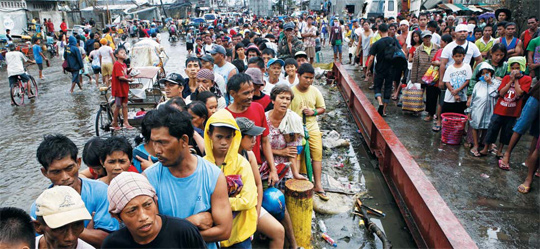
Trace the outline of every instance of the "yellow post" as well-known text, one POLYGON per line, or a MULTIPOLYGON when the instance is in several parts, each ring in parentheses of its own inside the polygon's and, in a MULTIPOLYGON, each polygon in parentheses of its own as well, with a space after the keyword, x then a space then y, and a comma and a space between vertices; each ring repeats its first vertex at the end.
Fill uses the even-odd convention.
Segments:
POLYGON ((311 241, 311 226, 313 207, 313 197, 312 199, 314 185, 310 181, 304 180, 290 179, 285 184, 285 190, 286 206, 291 218, 292 222, 295 239, 299 247, 302 247, 307 249, 312 248, 311 241))

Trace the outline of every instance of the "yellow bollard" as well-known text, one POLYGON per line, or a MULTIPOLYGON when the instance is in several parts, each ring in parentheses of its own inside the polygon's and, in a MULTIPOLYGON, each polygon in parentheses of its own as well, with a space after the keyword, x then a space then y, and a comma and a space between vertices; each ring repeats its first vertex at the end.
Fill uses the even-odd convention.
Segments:
POLYGON ((313 207, 313 190, 314 186, 310 181, 304 180, 290 179, 285 184, 285 190, 286 206, 290 216, 292 223, 294 234, 298 247, 302 247, 307 249, 312 248, 311 241, 311 226, 313 207))

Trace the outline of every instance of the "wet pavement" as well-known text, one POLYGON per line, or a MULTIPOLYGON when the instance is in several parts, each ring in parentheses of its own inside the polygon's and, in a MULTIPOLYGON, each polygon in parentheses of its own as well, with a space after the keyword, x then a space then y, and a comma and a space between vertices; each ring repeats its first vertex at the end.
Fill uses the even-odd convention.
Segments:
MULTIPOLYGON (((397 102, 393 101, 389 106, 386 121, 432 183, 479 248, 540 248, 540 178, 535 177, 530 193, 525 195, 518 192, 517 188, 525 179, 528 169, 522 165, 527 156, 531 139, 529 135, 523 137, 514 150, 511 160, 511 171, 500 170, 497 166, 497 160, 492 154, 486 157, 476 158, 471 155, 468 150, 462 146, 444 145, 440 140, 440 132, 436 133, 431 130, 431 122, 423 122, 423 115, 418 117, 402 113, 401 108, 396 106, 397 102)), ((344 65, 347 70, 373 104, 377 103, 373 95, 373 91, 367 88, 372 84, 362 81, 363 73, 350 65, 344 65)))

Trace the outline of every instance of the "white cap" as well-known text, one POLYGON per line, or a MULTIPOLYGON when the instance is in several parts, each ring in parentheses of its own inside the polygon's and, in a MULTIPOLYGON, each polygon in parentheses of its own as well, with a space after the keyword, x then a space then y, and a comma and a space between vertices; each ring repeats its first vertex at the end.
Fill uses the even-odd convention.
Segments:
POLYGON ((455 32, 467 31, 468 33, 468 29, 467 25, 463 24, 460 24, 456 26, 455 32))
POLYGON ((92 218, 80 196, 72 187, 64 186, 57 186, 46 190, 38 197, 35 203, 36 205, 36 216, 41 216, 44 220, 47 226, 53 229, 55 229, 77 221, 85 220, 89 220, 92 218))
POLYGON ((407 20, 404 20, 400 21, 399 25, 400 23, 400 27, 402 25, 410 26, 408 21, 407 20))

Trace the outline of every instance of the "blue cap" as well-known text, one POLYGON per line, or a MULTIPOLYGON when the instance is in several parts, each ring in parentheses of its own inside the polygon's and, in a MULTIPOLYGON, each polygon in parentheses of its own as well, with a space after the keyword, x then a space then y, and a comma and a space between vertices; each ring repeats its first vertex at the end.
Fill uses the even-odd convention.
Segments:
POLYGON ((289 29, 293 29, 295 28, 295 24, 291 22, 287 22, 289 23, 285 23, 283 27, 285 31, 286 30, 289 29))
POLYGON ((211 54, 213 55, 219 53, 225 55, 226 55, 226 50, 223 46, 219 45, 214 45, 210 51, 211 54))
POLYGON ((284 61, 280 59, 273 58, 269 60, 267 64, 267 68, 271 66, 273 64, 277 62, 278 63, 283 67, 285 63, 284 61))

